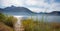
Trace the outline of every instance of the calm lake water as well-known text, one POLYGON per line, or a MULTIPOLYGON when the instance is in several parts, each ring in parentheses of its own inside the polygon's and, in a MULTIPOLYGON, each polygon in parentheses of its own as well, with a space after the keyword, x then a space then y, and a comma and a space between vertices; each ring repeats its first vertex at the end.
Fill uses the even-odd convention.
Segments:
POLYGON ((42 20, 46 22, 46 21, 51 22, 60 22, 60 16, 56 16, 52 15, 54 16, 50 15, 43 15, 45 16, 41 15, 35 16, 37 15, 33 16, 23 16, 23 19, 29 19, 27 18, 33 19, 38 21, 42 21, 42 20))
MULTIPOLYGON (((36 20, 37 18, 38 21, 42 21, 43 19, 43 21, 54 22, 60 22, 60 16, 54 15, 35 15, 31 16, 30 14, 30 16, 24 15, 23 16, 23 19, 31 18, 32 16, 32 19, 36 20)), ((13 15, 12 13, 9 15, 18 16, 22 16, 22 15, 20 15, 16 13, 16 15, 13 15)), ((9 14, 8 12, 7 14, 9 14)))
POLYGON ((38 21, 42 21, 43 19, 43 21, 54 22, 60 22, 60 16, 45 16, 47 15, 43 16, 42 15, 38 16, 33 16, 32 18, 36 19, 34 20, 38 19, 38 21))

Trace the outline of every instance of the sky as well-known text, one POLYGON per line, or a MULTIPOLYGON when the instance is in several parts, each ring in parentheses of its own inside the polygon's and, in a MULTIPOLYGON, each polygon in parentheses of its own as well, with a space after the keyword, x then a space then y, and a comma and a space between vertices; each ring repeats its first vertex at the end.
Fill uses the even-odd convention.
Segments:
POLYGON ((47 13, 54 11, 60 11, 60 0, 0 0, 0 8, 11 7, 9 6, 13 5, 17 7, 25 7, 31 10, 31 11, 39 13, 40 12, 49 12, 47 13))

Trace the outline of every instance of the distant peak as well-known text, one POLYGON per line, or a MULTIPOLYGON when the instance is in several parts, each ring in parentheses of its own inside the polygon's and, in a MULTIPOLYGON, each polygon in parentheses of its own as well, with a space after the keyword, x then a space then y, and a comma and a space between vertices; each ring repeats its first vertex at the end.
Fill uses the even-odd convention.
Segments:
POLYGON ((13 4, 11 7, 15 7, 13 4))

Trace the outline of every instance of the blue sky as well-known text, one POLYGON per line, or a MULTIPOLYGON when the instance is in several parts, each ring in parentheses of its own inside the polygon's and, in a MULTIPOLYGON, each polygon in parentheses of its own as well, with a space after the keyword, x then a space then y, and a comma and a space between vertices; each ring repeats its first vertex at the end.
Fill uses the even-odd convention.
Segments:
POLYGON ((0 0, 0 8, 10 7, 12 5, 19 7, 25 7, 31 10, 31 11, 39 13, 40 12, 45 12, 45 11, 49 13, 49 12, 54 11, 60 11, 60 0, 0 0))

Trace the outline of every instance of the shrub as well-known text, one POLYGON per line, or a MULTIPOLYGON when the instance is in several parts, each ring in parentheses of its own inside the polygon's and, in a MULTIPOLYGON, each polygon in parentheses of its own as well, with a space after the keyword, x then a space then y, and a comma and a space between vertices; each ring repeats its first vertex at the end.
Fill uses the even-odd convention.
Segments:
POLYGON ((2 22, 11 27, 13 27, 14 24, 17 20, 18 19, 12 16, 10 16, 0 13, 0 22, 2 22))

